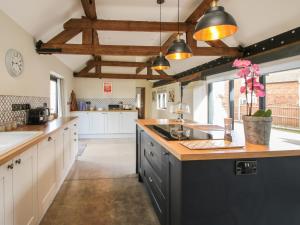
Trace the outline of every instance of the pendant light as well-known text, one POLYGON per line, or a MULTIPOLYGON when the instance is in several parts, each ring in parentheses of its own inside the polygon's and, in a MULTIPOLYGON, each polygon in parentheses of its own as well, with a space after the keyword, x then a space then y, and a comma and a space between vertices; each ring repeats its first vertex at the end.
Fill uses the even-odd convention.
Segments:
POLYGON ((195 40, 202 41, 210 41, 217 40, 233 35, 238 29, 237 23, 236 22, 234 18, 230 14, 226 12, 222 6, 217 6, 217 0, 214 0, 210 9, 205 12, 205 13, 200 19, 195 28, 195 31, 193 37, 195 40))
POLYGON ((155 58, 152 64, 152 67, 150 67, 154 70, 166 70, 170 68, 170 64, 168 60, 165 57, 162 52, 161 41, 162 26, 161 11, 161 6, 163 2, 161 1, 157 3, 160 5, 160 51, 159 55, 155 58))
POLYGON ((180 38, 179 27, 179 0, 178 1, 178 32, 177 39, 173 41, 172 45, 169 48, 166 55, 166 58, 172 60, 177 60, 186 59, 192 57, 192 51, 188 45, 186 44, 184 40, 180 38))

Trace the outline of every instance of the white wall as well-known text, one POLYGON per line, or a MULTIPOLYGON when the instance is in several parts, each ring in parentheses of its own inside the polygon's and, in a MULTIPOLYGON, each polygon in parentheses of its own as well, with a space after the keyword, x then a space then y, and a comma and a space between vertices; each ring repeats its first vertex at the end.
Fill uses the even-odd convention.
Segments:
POLYGON ((151 95, 152 83, 146 80, 137 80, 115 79, 106 79, 84 78, 74 78, 74 89, 77 98, 136 98, 136 87, 146 87, 146 102, 145 117, 147 118, 151 117, 151 95), (112 95, 108 96, 104 96, 103 91, 103 81, 112 81, 113 85, 113 91, 112 95))
POLYGON ((49 85, 50 79, 50 72, 52 71, 61 75, 64 79, 64 87, 65 99, 64 106, 66 107, 66 111, 68 114, 68 108, 67 103, 73 84, 73 78, 72 71, 54 56, 48 55, 38 55, 35 51, 35 42, 32 36, 25 31, 10 18, 0 10, 0 25, 1 29, 0 44, 0 95, 36 96, 39 97, 49 97, 50 93, 50 89, 49 85), (6 51, 11 48, 14 48, 22 53, 24 62, 24 72, 19 78, 12 78, 7 72, 5 64, 5 57, 6 51))

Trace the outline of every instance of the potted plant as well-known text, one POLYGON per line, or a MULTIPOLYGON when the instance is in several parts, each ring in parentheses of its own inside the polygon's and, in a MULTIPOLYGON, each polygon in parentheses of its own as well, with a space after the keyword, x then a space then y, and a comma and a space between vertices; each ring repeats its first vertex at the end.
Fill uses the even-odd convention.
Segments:
POLYGON ((253 64, 250 60, 236 59, 233 64, 233 66, 239 69, 237 76, 240 78, 244 79, 244 82, 240 89, 240 94, 245 94, 246 100, 246 115, 243 115, 243 119, 244 127, 245 138, 247 143, 256 144, 268 145, 269 143, 272 123, 272 114, 271 110, 259 110, 253 114, 253 100, 254 96, 259 97, 265 97, 265 88, 263 84, 259 83, 259 78, 261 75, 259 65, 253 64))

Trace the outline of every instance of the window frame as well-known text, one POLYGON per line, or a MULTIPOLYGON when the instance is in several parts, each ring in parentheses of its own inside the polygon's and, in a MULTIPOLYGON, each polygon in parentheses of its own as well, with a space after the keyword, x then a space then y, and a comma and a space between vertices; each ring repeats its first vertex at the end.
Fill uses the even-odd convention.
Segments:
POLYGON ((157 110, 165 110, 167 109, 167 105, 168 99, 167 92, 159 92, 161 93, 157 93, 157 110))
POLYGON ((49 105, 50 111, 51 114, 55 114, 54 113, 58 115, 58 96, 59 98, 58 93, 58 78, 52 75, 50 75, 50 97, 51 95, 51 82, 55 82, 56 84, 56 91, 55 89, 56 93, 56 101, 55 101, 56 103, 55 108, 55 112, 51 112, 51 105, 49 105))

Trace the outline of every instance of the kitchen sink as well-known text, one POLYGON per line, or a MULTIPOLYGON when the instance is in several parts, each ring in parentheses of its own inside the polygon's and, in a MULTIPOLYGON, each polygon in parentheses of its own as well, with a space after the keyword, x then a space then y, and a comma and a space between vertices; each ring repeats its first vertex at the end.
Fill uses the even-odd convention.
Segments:
POLYGON ((41 133, 43 132, 35 131, 15 131, 11 132, 0 132, 0 154, 3 154, 14 148, 27 142, 43 134, 41 133))

